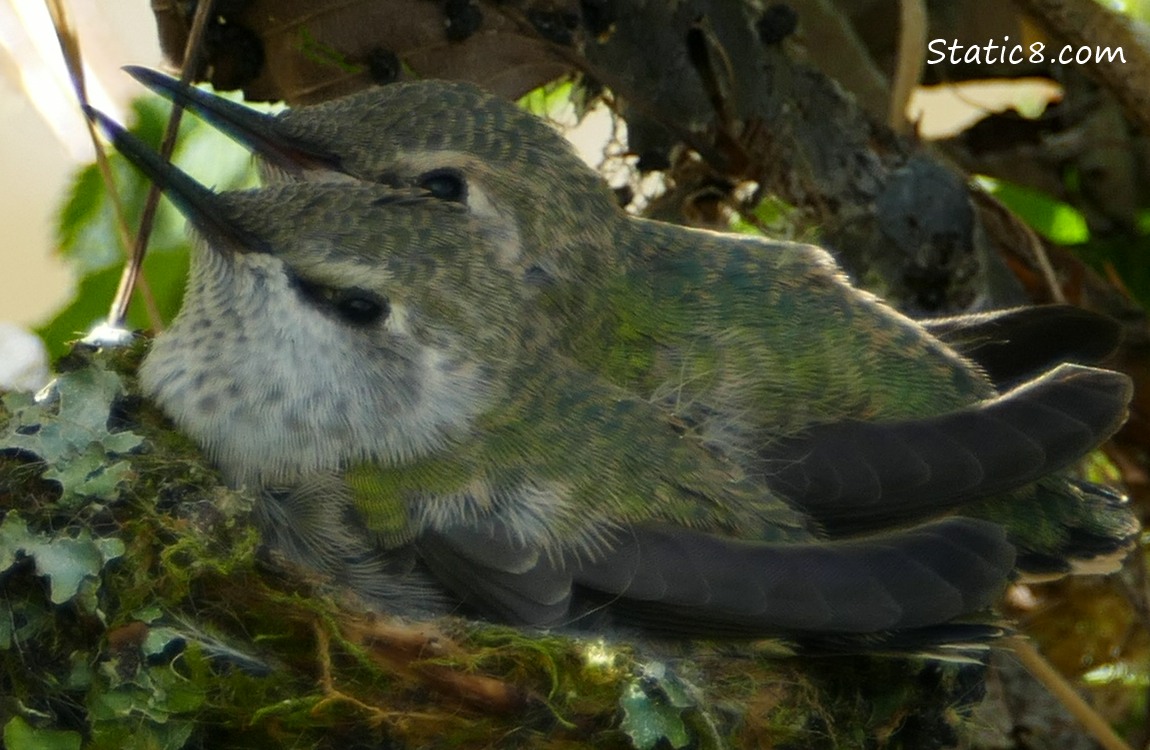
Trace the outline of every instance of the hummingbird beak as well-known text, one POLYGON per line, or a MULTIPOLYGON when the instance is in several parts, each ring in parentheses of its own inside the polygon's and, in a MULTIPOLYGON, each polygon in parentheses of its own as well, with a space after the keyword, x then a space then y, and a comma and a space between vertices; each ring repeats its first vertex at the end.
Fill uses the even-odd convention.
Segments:
POLYGON ((139 82, 156 93, 193 112, 276 167, 296 176, 311 170, 341 171, 338 157, 318 146, 285 134, 277 119, 226 99, 182 83, 177 79, 141 66, 125 66, 124 70, 139 82))
POLYGON ((97 123, 121 154, 156 184, 204 238, 209 246, 218 250, 232 250, 243 253, 265 252, 266 241, 246 228, 239 225, 230 217, 226 206, 215 193, 172 164, 163 160, 152 148, 107 116, 92 107, 84 105, 85 114, 97 123))

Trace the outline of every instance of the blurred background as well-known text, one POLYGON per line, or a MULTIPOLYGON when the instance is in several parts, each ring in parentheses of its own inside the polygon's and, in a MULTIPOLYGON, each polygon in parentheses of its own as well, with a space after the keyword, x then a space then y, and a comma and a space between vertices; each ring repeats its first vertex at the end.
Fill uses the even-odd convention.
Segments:
MULTIPOLYGON (((0 320, 31 326, 42 323, 67 302, 72 290, 71 272, 55 254, 56 214, 78 168, 93 159, 92 150, 67 74, 44 0, 0 0, 0 119, 4 136, 0 141, 0 223, 8 235, 3 244, 3 272, 0 276, 0 320)), ((87 0, 68 5, 76 26, 82 30, 88 86, 95 105, 122 120, 128 100, 140 94, 140 87, 118 69, 129 62, 159 67, 161 59, 152 10, 144 0, 87 0)))
MULTIPOLYGON (((73 274, 56 252, 57 214, 78 169, 92 161, 92 149, 72 92, 44 0, 0 0, 0 119, 5 137, 0 140, 0 224, 9 234, 2 251, 4 272, 0 276, 0 320, 26 327, 41 325, 68 302, 74 287, 73 274)), ((160 68, 162 63, 152 8, 145 0, 87 0, 67 5, 76 27, 81 31, 88 86, 95 106, 124 122, 129 100, 142 94, 142 88, 119 70, 128 63, 160 68)), ((927 138, 944 137, 965 129, 974 121, 1019 102, 1040 107, 1058 93, 1048 80, 1029 83, 968 83, 919 89, 909 105, 910 120, 919 122, 920 133, 927 138)), ((591 133, 582 145, 589 155, 601 148, 605 127, 584 128, 591 133)))

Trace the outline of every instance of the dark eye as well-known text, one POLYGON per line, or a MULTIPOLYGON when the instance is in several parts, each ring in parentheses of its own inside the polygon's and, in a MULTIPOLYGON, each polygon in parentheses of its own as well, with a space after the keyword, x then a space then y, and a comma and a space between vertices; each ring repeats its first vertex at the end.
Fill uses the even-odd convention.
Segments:
POLYGON ((360 288, 335 288, 312 282, 293 274, 289 277, 292 284, 305 301, 351 325, 364 326, 378 322, 386 318, 390 312, 389 301, 372 291, 360 288))
POLYGON ((358 325, 367 325, 375 323, 385 318, 389 312, 389 305, 387 300, 370 291, 354 289, 339 290, 334 293, 331 301, 332 307, 338 316, 347 323, 358 325))
POLYGON ((445 168, 430 171, 420 176, 417 184, 435 197, 444 200, 456 202, 465 202, 467 195, 467 188, 465 179, 459 171, 454 169, 445 168))

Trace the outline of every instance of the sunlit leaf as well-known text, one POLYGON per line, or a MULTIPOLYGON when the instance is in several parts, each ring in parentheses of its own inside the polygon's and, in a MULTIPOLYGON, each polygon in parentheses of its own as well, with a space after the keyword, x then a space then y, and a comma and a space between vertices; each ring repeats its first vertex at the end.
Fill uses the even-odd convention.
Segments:
POLYGON ((628 735, 637 750, 649 750, 665 739, 673 748, 684 748, 691 740, 681 716, 681 709, 671 705, 660 696, 650 696, 638 682, 632 682, 619 701, 624 714, 619 727, 628 735))
POLYGON ((3 732, 3 745, 8 750, 80 750, 82 737, 78 732, 49 729, 41 729, 31 726, 26 720, 19 716, 15 716, 5 724, 3 732))
POLYGON ((1038 190, 987 177, 977 177, 977 182, 1040 234, 1054 242, 1064 245, 1075 245, 1087 242, 1091 236, 1085 217, 1071 205, 1053 198, 1038 190))

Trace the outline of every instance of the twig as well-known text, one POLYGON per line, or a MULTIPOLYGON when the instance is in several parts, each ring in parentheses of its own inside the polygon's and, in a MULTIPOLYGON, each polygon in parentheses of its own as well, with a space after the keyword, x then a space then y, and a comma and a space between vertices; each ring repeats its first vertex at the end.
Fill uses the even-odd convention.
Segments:
POLYGON ((906 109, 911 96, 921 78, 927 46, 928 27, 927 12, 924 0, 901 0, 899 4, 900 11, 897 65, 892 82, 888 119, 888 124, 896 133, 907 135, 912 127, 907 118, 906 109))
MULTIPOLYGON (((79 104, 85 105, 89 104, 86 88, 79 37, 71 23, 62 0, 45 0, 61 50, 63 59, 79 104)), ((88 118, 84 119, 93 146, 97 167, 106 191, 110 198, 115 219, 114 224, 119 235, 122 248, 132 247, 131 234, 122 202, 115 186, 107 156, 98 137, 93 123, 88 118)), ((160 320, 154 298, 146 284, 141 281, 141 290, 150 320, 155 326, 160 320)))
POLYGON ((1079 695, 1069 683, 1037 650, 1028 640, 1016 636, 1006 639, 1005 643, 1012 651, 1023 665, 1083 726, 1092 737, 1106 750, 1133 750, 1088 703, 1079 695))
MULTIPOLYGON (((108 317, 108 323, 115 327, 121 326, 125 318, 133 290, 139 278, 161 191, 158 185, 153 184, 148 192, 135 241, 132 245, 132 252, 122 274, 108 317)), ((199 64, 204 29, 213 11, 215 0, 202 0, 197 6, 185 51, 183 68, 180 79, 182 85, 189 85, 199 64)), ((183 109, 178 101, 173 101, 173 107, 160 149, 161 158, 169 159, 173 149, 183 109)), ((162 327, 157 315, 152 326, 157 329, 162 327)))

